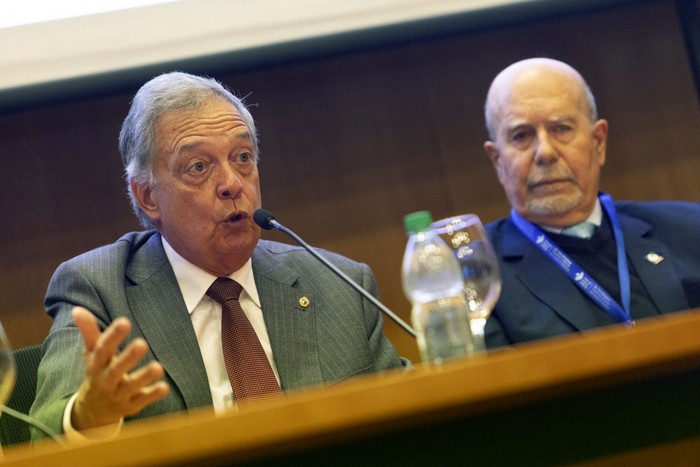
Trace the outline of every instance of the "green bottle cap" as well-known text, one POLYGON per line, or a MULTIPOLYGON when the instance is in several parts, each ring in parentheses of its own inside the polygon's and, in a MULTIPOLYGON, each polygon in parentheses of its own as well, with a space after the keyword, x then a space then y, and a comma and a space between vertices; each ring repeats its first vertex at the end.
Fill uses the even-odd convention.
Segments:
POLYGON ((432 222, 432 217, 430 212, 426 210, 422 211, 419 211, 409 214, 404 217, 404 225, 408 233, 413 234, 422 231, 430 230, 432 222))

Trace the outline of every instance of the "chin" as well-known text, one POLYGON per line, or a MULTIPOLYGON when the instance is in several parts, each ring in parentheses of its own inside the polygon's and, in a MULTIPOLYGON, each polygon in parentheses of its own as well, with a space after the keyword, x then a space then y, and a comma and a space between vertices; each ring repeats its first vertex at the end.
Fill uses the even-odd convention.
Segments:
POLYGON ((527 204, 530 212, 539 215, 546 215, 550 216, 557 215, 563 215, 577 208, 582 203, 583 199, 582 194, 578 193, 571 195, 556 195, 537 198, 529 200, 527 204))
POLYGON ((225 257, 238 257, 245 256, 246 258, 250 257, 258 242, 260 236, 254 236, 250 235, 245 238, 236 238, 226 244, 223 255, 225 257))

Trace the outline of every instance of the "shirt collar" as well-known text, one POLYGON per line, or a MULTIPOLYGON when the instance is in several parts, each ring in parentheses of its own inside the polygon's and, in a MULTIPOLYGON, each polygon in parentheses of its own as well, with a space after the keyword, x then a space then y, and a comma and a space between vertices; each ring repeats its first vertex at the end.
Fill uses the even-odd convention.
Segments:
MULTIPOLYGON (((599 199, 597 198, 593 209, 585 221, 594 224, 596 227, 600 227, 602 220, 602 209, 601 204, 599 199)), ((543 225, 539 225, 543 230, 548 231, 554 233, 561 233, 563 229, 562 227, 554 227, 543 225)))
MULTIPOLYGON (((213 282, 218 278, 189 262, 173 249, 166 239, 161 235, 162 243, 167 257, 173 270, 188 311, 190 314, 200 302, 213 282)), ((256 288, 252 266, 252 260, 250 257, 241 268, 227 276, 242 285, 243 291, 242 299, 247 295, 255 304, 260 309, 260 303, 258 293, 256 288)))

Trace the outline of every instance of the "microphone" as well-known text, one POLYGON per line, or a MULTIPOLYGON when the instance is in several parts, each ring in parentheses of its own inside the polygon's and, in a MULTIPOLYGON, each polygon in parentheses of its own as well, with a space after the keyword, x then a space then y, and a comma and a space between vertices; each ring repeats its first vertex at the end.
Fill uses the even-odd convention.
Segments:
POLYGON ((265 230, 277 229, 291 237, 295 240, 310 253, 354 289, 379 308, 382 312, 413 337, 417 336, 416 331, 380 302, 375 297, 349 277, 310 246, 294 232, 279 223, 274 216, 268 211, 264 209, 257 209, 253 215, 254 222, 265 230))

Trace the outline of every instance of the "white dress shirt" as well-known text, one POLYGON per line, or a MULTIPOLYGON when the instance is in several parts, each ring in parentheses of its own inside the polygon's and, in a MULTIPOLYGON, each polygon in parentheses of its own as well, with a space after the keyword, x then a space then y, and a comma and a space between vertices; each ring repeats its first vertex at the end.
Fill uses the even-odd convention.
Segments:
MULTIPOLYGON (((190 263, 181 256, 161 236, 166 254, 174 272, 192 322, 204 363, 212 395, 214 411, 218 413, 233 406, 232 390, 224 362, 221 337, 221 320, 222 306, 205 294, 217 277, 190 263)), ((241 284, 243 290, 239 298, 240 305, 254 329, 270 362, 279 384, 279 378, 273 356, 270 341, 264 321, 252 268, 252 262, 250 258, 242 268, 227 277, 241 284)))
MULTIPOLYGON (((597 199, 593 210, 585 221, 593 224, 597 227, 600 227, 602 220, 602 207, 599 199, 597 199)), ((543 230, 548 231, 554 233, 560 234, 565 229, 562 227, 554 227, 543 225, 539 225, 543 230)))

